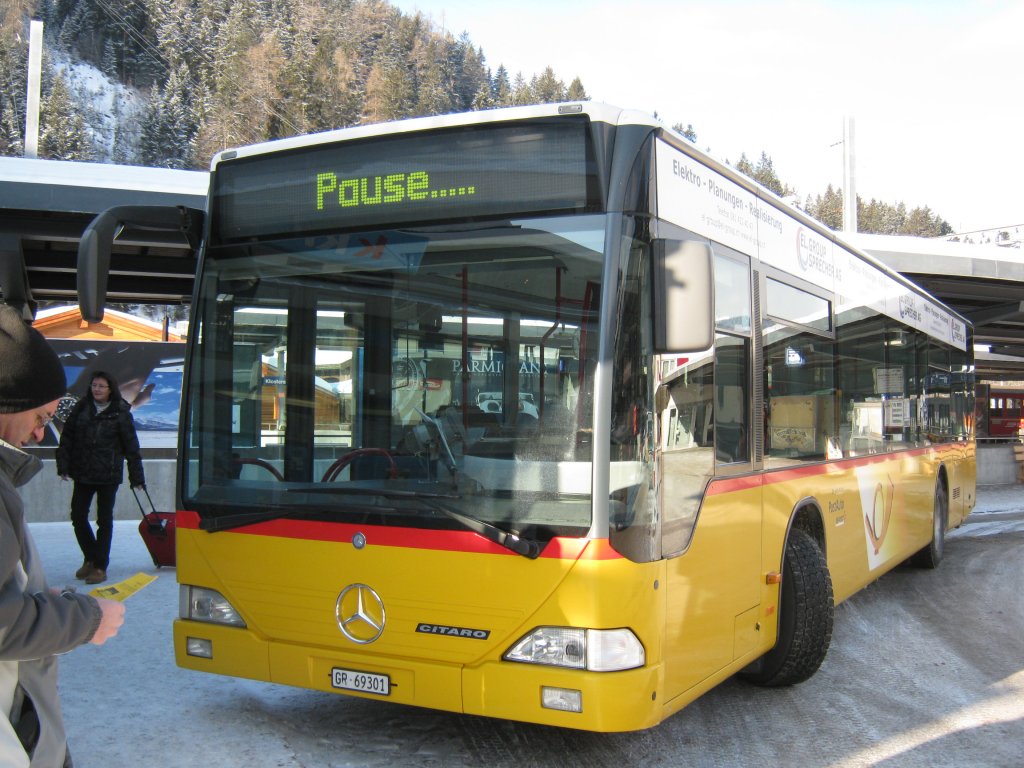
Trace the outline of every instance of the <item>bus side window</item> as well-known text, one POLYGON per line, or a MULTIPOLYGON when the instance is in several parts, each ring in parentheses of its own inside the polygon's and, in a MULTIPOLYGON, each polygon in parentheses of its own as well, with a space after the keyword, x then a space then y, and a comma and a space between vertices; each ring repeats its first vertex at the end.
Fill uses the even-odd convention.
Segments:
POLYGON ((659 427, 658 452, 659 471, 658 502, 662 515, 662 554, 671 555, 682 551, 688 546, 704 489, 714 470, 714 381, 711 349, 684 360, 662 359, 663 375, 655 397, 656 421, 659 427))
POLYGON ((778 342, 766 347, 765 356, 767 383, 766 387, 767 415, 766 443, 770 466, 784 466, 795 461, 814 461, 824 459, 830 450, 830 440, 836 436, 835 417, 835 390, 832 383, 833 364, 832 343, 815 335, 778 332, 778 342))
POLYGON ((749 437, 749 340, 719 333, 716 339, 714 413, 715 454, 717 463, 737 463, 750 461, 749 437))

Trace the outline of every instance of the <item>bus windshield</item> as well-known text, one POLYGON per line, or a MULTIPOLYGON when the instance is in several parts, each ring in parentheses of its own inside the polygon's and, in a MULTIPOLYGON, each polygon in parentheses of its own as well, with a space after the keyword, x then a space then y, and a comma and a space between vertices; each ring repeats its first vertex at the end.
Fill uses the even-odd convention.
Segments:
POLYGON ((540 541, 559 535, 585 535, 591 524, 592 371, 596 359, 598 303, 605 225, 603 215, 589 214, 297 238, 213 247, 205 255, 190 372, 183 501, 210 529, 286 515, 310 520, 458 529, 464 515, 540 541))

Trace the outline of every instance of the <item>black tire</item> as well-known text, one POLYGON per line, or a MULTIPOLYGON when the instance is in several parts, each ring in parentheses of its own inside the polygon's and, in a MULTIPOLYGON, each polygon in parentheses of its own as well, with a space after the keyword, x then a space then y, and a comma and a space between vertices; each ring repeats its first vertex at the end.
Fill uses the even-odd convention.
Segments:
POLYGON ((780 593, 779 635, 775 647, 763 657, 741 673, 741 677, 754 684, 767 687, 787 686, 802 682, 812 676, 820 666, 826 656, 832 636, 834 617, 834 599, 831 579, 824 555, 812 537, 802 530, 794 529, 790 533, 785 552, 780 593))
POLYGON ((948 519, 948 500, 944 484, 938 481, 935 491, 932 520, 932 540, 928 545, 910 557, 910 564, 915 567, 929 569, 937 568, 943 556, 944 550, 944 537, 948 519))

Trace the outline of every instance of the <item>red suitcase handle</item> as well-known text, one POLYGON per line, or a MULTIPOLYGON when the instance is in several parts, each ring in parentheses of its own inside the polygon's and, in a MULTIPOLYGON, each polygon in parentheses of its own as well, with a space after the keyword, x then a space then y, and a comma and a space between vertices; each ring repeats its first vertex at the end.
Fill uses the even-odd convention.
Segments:
POLYGON ((151 509, 151 513, 147 513, 144 508, 139 497, 136 487, 132 486, 131 489, 144 519, 152 531, 158 531, 163 530, 166 526, 166 520, 162 520, 158 515, 146 487, 141 486, 151 509))

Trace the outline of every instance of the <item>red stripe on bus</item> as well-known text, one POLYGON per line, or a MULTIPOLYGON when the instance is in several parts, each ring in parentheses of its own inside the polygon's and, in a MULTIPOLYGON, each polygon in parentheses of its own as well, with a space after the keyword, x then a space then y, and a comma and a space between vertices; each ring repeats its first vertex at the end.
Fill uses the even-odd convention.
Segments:
MULTIPOLYGON (((471 531, 430 530, 296 520, 278 519, 216 533, 222 535, 233 533, 327 542, 350 543, 356 533, 362 533, 371 545, 486 554, 509 555, 515 554, 471 531)), ((585 553, 585 559, 608 559, 620 557, 605 543, 605 547, 583 538, 556 537, 547 544, 539 557, 544 558, 577 560, 585 553)), ((178 511, 177 516, 177 528, 198 530, 200 521, 198 513, 191 511, 178 511)))
POLYGON ((855 468, 868 465, 901 460, 909 456, 920 456, 932 454, 942 449, 967 447, 965 443, 951 443, 936 447, 925 447, 890 453, 876 454, 818 463, 778 470, 771 470, 734 477, 718 478, 710 482, 705 495, 710 496, 746 490, 764 485, 769 485, 827 474, 836 474, 849 471, 855 468))

